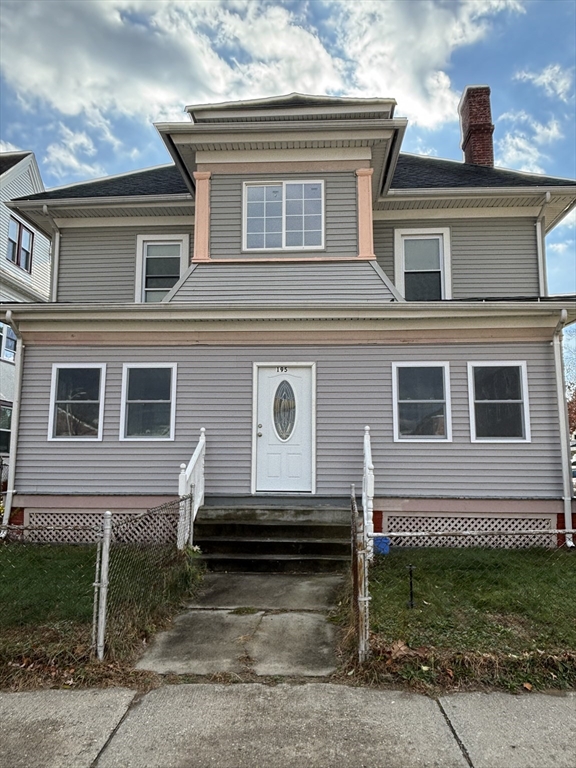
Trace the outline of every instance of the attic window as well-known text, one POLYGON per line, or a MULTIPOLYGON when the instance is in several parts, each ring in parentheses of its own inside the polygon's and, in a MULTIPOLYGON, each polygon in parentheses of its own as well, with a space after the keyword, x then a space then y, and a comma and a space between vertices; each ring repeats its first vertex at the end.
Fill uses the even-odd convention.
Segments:
POLYGON ((301 250, 322 249, 324 245, 324 185, 322 181, 293 181, 262 184, 246 183, 244 189, 244 250, 250 251, 267 250, 301 250))

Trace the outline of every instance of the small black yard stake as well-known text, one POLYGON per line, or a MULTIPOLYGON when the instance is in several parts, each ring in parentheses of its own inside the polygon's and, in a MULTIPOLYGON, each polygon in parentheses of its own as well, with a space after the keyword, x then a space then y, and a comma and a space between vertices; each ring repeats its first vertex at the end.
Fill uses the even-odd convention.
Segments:
POLYGON ((405 567, 409 570, 409 600, 407 604, 408 608, 411 609, 415 608, 413 589, 413 571, 415 566, 411 564, 405 567))

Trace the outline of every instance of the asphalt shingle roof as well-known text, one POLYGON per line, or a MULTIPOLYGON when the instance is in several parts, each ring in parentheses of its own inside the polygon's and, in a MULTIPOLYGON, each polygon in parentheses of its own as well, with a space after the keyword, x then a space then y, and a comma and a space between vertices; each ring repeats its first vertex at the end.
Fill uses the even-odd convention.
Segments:
MULTIPOLYGON (((395 190, 411 189, 474 188, 535 187, 576 186, 576 181, 468 164, 461 162, 404 154, 400 154, 391 187, 395 190)), ((189 192, 179 172, 173 165, 139 171, 112 178, 106 178, 51 190, 19 199, 24 200, 54 200, 63 199, 182 194, 189 192)))
POLYGON ((22 151, 24 152, 4 153, 0 153, 0 175, 4 173, 9 170, 26 157, 32 153, 29 151, 22 151))
POLYGON ((66 187, 58 188, 41 193, 21 198, 18 200, 66 199, 158 195, 167 194, 180 194, 189 192, 178 170, 174 165, 132 172, 116 177, 101 179, 66 187))
POLYGON ((404 154, 400 154, 391 186, 392 189, 453 188, 475 188, 482 187, 489 188, 551 186, 576 186, 576 181, 476 165, 442 159, 404 154))

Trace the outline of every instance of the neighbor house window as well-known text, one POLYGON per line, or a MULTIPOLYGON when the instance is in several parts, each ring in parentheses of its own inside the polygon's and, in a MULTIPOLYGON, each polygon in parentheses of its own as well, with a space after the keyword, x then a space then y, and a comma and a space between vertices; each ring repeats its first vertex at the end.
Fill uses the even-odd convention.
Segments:
POLYGON ((282 182, 263 184, 246 183, 244 187, 244 250, 297 250, 320 249, 324 247, 324 185, 322 181, 282 182))
POLYGON ((472 441, 530 441, 530 436, 526 363, 494 362, 468 363, 471 433, 472 441))
POLYGON ((0 454, 9 454, 12 411, 12 405, 0 405, 0 454))
POLYGON ((105 368, 105 364, 54 364, 52 373, 51 406, 48 439, 69 439, 102 440, 105 368))
POLYGON ((32 265, 33 233, 20 222, 11 217, 9 221, 8 238, 7 259, 25 271, 30 272, 32 265))
POLYGON ((1 337, 0 344, 1 358, 7 360, 14 361, 15 357, 17 340, 15 333, 10 326, 0 323, 0 331, 1 337))
POLYGON ((394 440, 426 441, 435 440, 451 441, 451 431, 449 369, 448 363, 438 363, 392 363, 394 408, 394 440))
POLYGON ((407 301, 431 301, 451 298, 451 268, 449 228, 438 229, 395 229, 395 282, 398 289, 407 301))
POLYGON ((166 236, 162 235, 153 235, 149 236, 137 236, 137 265, 136 302, 157 303, 162 301, 182 276, 188 265, 189 241, 189 235, 166 236))
POLYGON ((120 439, 170 440, 174 438, 175 393, 176 381, 176 364, 125 364, 123 371, 121 426, 120 439))

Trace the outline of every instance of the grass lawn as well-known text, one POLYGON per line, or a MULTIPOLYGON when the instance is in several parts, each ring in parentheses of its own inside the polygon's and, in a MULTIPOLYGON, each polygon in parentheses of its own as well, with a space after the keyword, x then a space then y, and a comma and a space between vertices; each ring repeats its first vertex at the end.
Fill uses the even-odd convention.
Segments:
POLYGON ((405 548, 393 547, 389 555, 376 557, 370 569, 370 620, 373 653, 365 671, 376 679, 401 679, 421 688, 486 686, 540 688, 576 687, 576 553, 565 549, 545 549, 515 550, 493 549, 405 548), (409 609, 409 565, 413 566, 414 607, 409 609))
POLYGON ((165 627, 202 578, 196 559, 171 547, 123 545, 111 547, 106 658, 103 663, 96 660, 91 646, 96 545, 48 545, 1 542, 0 548, 0 688, 21 689, 38 687, 122 684, 145 686, 147 673, 132 672, 133 662, 150 636, 157 630, 165 627))

